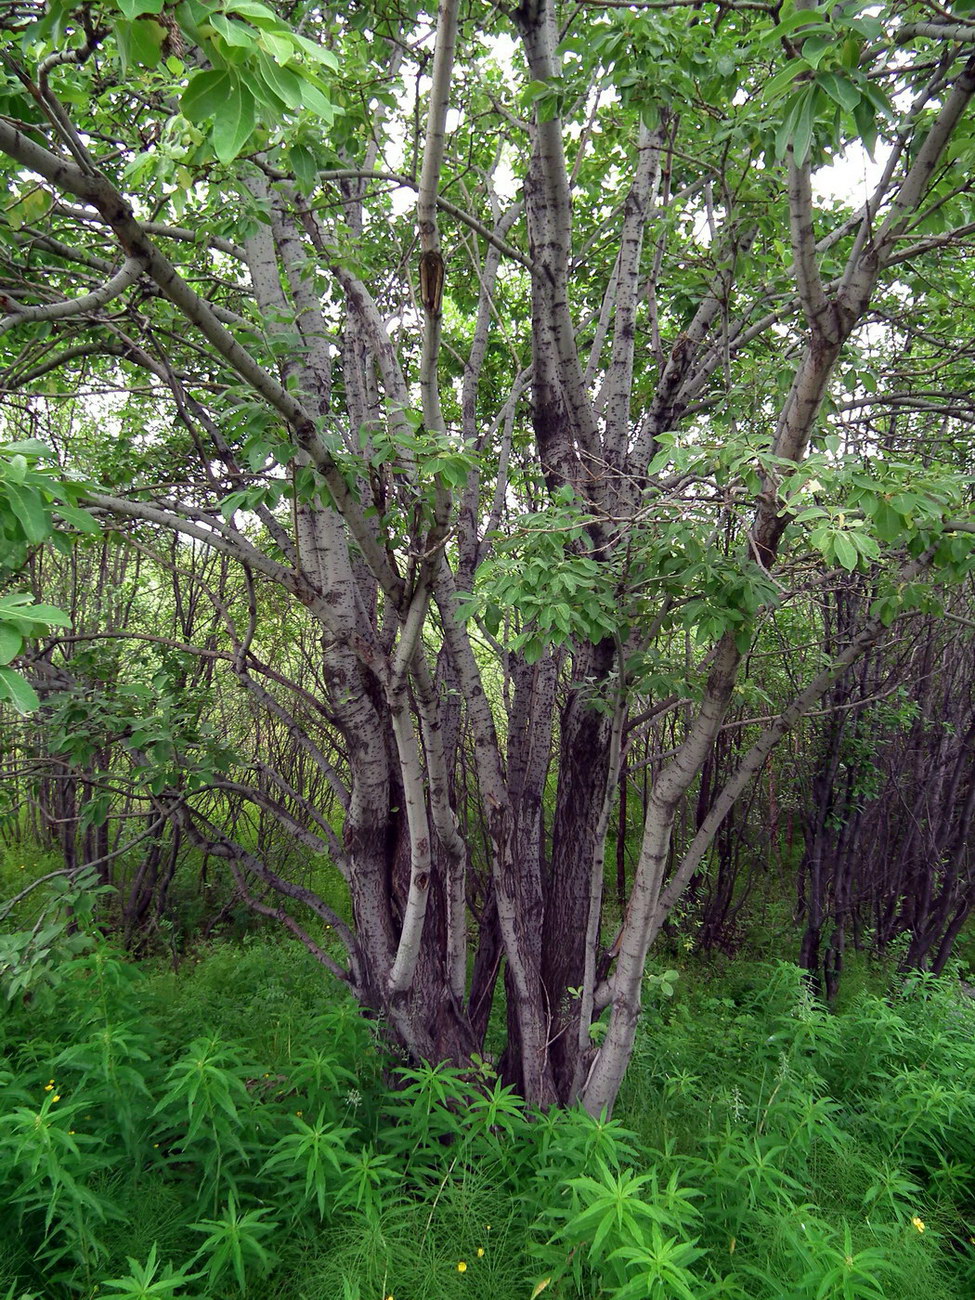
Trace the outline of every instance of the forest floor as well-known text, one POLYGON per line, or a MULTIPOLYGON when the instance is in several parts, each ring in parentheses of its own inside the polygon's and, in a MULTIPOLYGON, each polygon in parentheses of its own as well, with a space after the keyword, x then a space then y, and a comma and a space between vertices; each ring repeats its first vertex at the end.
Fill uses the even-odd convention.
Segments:
POLYGON ((649 973, 639 1042, 614 1117, 600 1122, 575 1111, 533 1117, 484 1064, 478 1073, 398 1066, 335 982, 300 947, 266 930, 193 947, 178 960, 131 960, 76 918, 49 927, 10 963, 14 930, 0 938, 8 997, 0 1024, 0 1296, 7 1300, 256 1296, 286 1300, 559 1300, 709 1300, 970 1300, 975 1291, 975 1005, 957 976, 889 978, 879 965, 854 967, 837 1010, 823 1008, 796 967, 766 955, 710 958, 671 954, 649 973))

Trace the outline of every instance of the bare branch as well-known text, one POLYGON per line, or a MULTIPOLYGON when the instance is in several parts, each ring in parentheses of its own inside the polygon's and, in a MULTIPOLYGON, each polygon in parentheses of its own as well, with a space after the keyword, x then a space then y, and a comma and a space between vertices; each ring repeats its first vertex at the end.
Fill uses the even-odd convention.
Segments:
POLYGON ((78 298, 59 302, 25 306, 13 303, 7 294, 0 297, 9 312, 0 322, 0 336, 14 326, 31 322, 64 319, 94 311, 118 297, 139 280, 146 268, 144 258, 128 258, 118 273, 100 288, 78 298))

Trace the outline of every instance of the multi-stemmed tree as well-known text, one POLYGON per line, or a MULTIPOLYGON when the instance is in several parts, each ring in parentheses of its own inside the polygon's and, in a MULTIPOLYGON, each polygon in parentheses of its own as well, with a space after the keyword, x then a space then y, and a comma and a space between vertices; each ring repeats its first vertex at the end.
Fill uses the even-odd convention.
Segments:
MULTIPOLYGON (((482 1049, 494 990, 503 978, 509 1031, 501 1070, 532 1102, 611 1107, 633 1044, 646 954, 733 803, 779 739, 911 602, 928 598, 929 573, 963 573, 971 556, 963 468, 955 453, 877 461, 869 439, 846 444, 846 421, 866 405, 954 439, 967 421, 964 242, 975 229, 970 166, 975 23, 921 7, 658 1, 422 8, 371 5, 336 14, 309 3, 13 0, 1 6, 0 149, 10 190, 0 234, 2 385, 9 438, 83 394, 104 438, 62 460, 87 476, 87 511, 137 544, 164 533, 220 556, 226 568, 204 653, 330 789, 335 817, 260 749, 238 771, 186 786, 179 761, 142 767, 157 810, 230 866, 254 905, 280 913, 414 1056, 465 1061, 482 1049), (674 817, 712 750, 752 646, 785 603, 813 600, 826 568, 871 570, 876 598, 835 659, 813 663, 790 705, 767 721, 687 843, 673 844, 674 817), (639 729, 670 711, 677 717, 675 748, 655 760, 638 860, 618 928, 603 925, 604 848, 626 748, 639 729), (351 927, 307 886, 281 875, 202 808, 204 791, 249 802, 330 857, 350 892, 351 927), (316 661, 300 685, 262 615, 272 595, 316 634, 316 661), (887 408, 885 367, 913 337, 943 358, 931 385, 902 385, 887 408), (850 145, 859 180, 848 203, 816 198, 822 168, 850 145), (320 921, 343 943, 343 960, 312 930, 320 921), (606 1012, 598 1048, 589 1029, 606 1012)), ((6 535, 30 543, 80 517, 60 508, 29 441, 4 458, 6 535)), ((6 610, 9 648, 29 629, 6 610)))

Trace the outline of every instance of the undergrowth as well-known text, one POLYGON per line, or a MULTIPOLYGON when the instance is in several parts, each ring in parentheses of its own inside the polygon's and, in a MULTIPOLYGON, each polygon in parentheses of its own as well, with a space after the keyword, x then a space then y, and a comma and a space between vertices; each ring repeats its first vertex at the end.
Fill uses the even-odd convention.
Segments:
POLYGON ((975 1033, 975 1014, 954 980, 915 976, 881 996, 862 991, 839 1016, 818 1005, 795 967, 765 962, 683 988, 672 972, 648 978, 645 1021, 614 1119, 593 1119, 578 1111, 531 1116, 485 1063, 466 1073, 442 1065, 405 1068, 388 1057, 375 1030, 300 947, 259 938, 202 951, 175 973, 129 962, 95 934, 78 899, 45 920, 43 945, 9 934, 0 944, 6 1005, 0 1032, 0 1298, 7 1300, 256 1296, 295 1300, 529 1300, 533 1293, 565 1300, 710 1300, 969 1300, 975 1290, 975 1033))

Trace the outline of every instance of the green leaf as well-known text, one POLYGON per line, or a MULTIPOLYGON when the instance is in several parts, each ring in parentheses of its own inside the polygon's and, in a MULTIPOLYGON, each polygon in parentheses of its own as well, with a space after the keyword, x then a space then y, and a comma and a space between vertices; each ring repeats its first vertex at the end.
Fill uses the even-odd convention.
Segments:
POLYGON ((899 605, 896 597, 886 596, 877 599, 870 605, 869 612, 870 617, 879 619, 883 626, 888 627, 892 624, 899 610, 899 605))
POLYGON ((306 75, 302 80, 302 94, 303 106, 308 110, 314 113, 326 123, 331 123, 336 115, 335 107, 318 84, 306 75))
POLYGON ((143 15, 159 15, 162 11, 166 0, 117 0, 118 6, 125 18, 131 21, 143 15))
POLYGON ((16 629, 7 624, 0 623, 0 665, 9 664, 21 651, 23 644, 23 637, 16 629))
POLYGON ((763 94, 767 100, 772 100, 792 85, 801 74, 810 70, 809 66, 804 60, 795 59, 767 82, 763 89, 763 94))
POLYGON ((812 143, 818 95, 815 87, 811 86, 802 93, 801 104, 796 119, 792 135, 792 144, 796 163, 800 166, 807 160, 812 143))
POLYGON ((307 146, 300 144, 294 144, 288 151, 288 158, 302 193, 309 194, 314 187, 317 180, 320 168, 313 152, 307 146))
POLYGON ((216 32, 232 47, 247 49, 253 48, 257 42, 257 37, 254 31, 245 24, 232 20, 220 14, 213 14, 210 19, 210 23, 216 32))
POLYGON ((834 42, 833 34, 827 35, 817 35, 811 36, 804 40, 802 46, 802 56, 813 68, 818 68, 825 54, 833 48, 834 42))
POLYGON ((278 101, 295 112, 306 109, 316 114, 329 124, 335 117, 335 107, 319 84, 306 74, 299 74, 294 68, 285 66, 263 50, 258 52, 257 69, 261 79, 278 101))
POLYGON ((32 599, 27 593, 0 598, 0 616, 11 615, 19 621, 46 626, 58 626, 67 628, 71 626, 71 620, 68 615, 56 607, 42 603, 38 604, 31 603, 32 599))
POLYGON ((881 554, 879 545, 875 539, 867 533, 862 531, 856 531, 850 535, 852 541, 860 555, 868 560, 878 560, 881 554))
POLYGON ((294 31, 289 31, 289 38, 295 47, 302 53, 313 61, 325 67, 335 70, 339 67, 338 59, 330 50, 294 31))
POLYGON ((854 119, 864 148, 872 160, 878 137, 874 107, 864 98, 862 98, 853 110, 854 119))
POLYGON ((39 543, 45 539, 51 531, 49 518, 44 510, 39 494, 31 489, 18 487, 8 480, 3 490, 6 495, 12 510, 23 530, 26 540, 31 543, 39 543))
POLYGON ((796 121, 801 110, 802 99, 800 94, 795 94, 786 104, 784 117, 776 132, 775 139, 775 156, 780 159, 786 156, 789 144, 793 141, 796 121))
POLYGON ((35 690, 21 674, 6 666, 0 666, 0 699, 5 699, 12 703, 21 714, 25 715, 37 709, 40 702, 35 690))
POLYGON ((282 22, 270 8, 256 0, 229 0, 225 10, 250 18, 258 26, 266 25, 273 28, 282 28, 282 22))
POLYGON ((858 551, 848 535, 844 533, 836 533, 833 538, 833 550, 837 560, 844 569, 851 572, 857 567, 859 555, 858 551))
POLYGON ((25 455, 39 458, 54 459, 54 453, 48 445, 39 439, 31 438, 8 443, 0 444, 0 455, 25 455))
POLYGON ((860 91, 852 82, 831 72, 822 72, 817 77, 817 83, 833 101, 846 111, 851 112, 856 109, 862 98, 860 91))
MULTIPOLYGON (((16 202, 4 208, 3 215, 8 225, 14 230, 19 230, 25 225, 32 225, 42 220, 53 204, 53 197, 49 191, 40 186, 34 186, 16 202)), ((32 444, 38 440, 26 440, 32 444)), ((10 450, 9 446, 4 449, 5 452, 10 450)))
POLYGON ((273 58, 263 51, 258 51, 257 68, 260 76, 271 91, 287 108, 298 111, 303 107, 303 81, 292 69, 280 66, 273 58))
POLYGON ((294 50, 287 38, 278 32, 270 31, 262 31, 259 40, 260 46, 277 62, 283 66, 288 64, 294 57, 294 50))
POLYGON ((82 509, 66 503, 61 503, 53 508, 57 516, 80 531, 89 534, 98 534, 100 530, 98 523, 88 511, 82 509))
POLYGON ((222 111, 226 102, 233 76, 226 70, 208 70, 194 72, 180 102, 181 113, 190 121, 196 124, 201 124, 222 111))
POLYGON ((215 119, 212 131, 212 140, 218 159, 225 164, 230 162, 240 153, 256 126, 256 102, 253 94, 245 84, 236 78, 231 78, 225 105, 215 119))
POLYGON ((10 482, 20 485, 24 483, 27 473, 28 463, 25 457, 21 455, 13 455, 7 463, 5 478, 10 482))
POLYGON ((826 20, 828 15, 825 9, 816 7, 810 8, 798 8, 785 15, 777 25, 763 37, 763 43, 777 44, 781 38, 799 30, 831 31, 827 21, 816 21, 817 19, 826 20))
POLYGON ((162 47, 167 35, 167 29, 160 23, 151 18, 141 18, 131 22, 122 20, 117 21, 114 26, 123 68, 133 65, 154 69, 162 59, 162 47))

